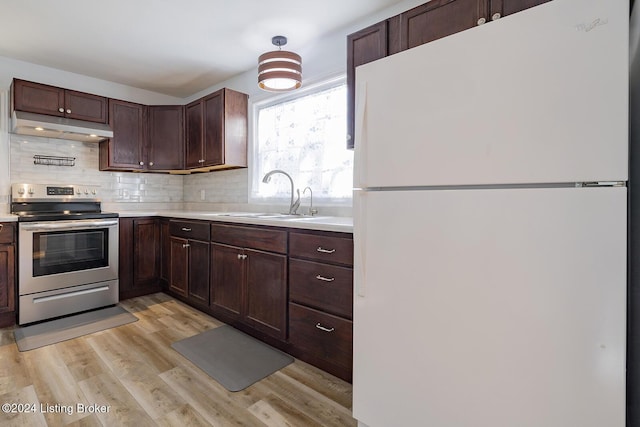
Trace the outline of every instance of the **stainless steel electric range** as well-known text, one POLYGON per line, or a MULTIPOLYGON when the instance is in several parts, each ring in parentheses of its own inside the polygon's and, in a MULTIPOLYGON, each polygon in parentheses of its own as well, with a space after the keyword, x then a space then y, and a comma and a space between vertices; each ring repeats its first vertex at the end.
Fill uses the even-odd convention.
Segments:
POLYGON ((11 212, 18 215, 18 289, 19 293, 18 310, 18 323, 21 325, 116 304, 118 299, 118 213, 102 213, 98 186, 82 185, 12 184, 11 212))

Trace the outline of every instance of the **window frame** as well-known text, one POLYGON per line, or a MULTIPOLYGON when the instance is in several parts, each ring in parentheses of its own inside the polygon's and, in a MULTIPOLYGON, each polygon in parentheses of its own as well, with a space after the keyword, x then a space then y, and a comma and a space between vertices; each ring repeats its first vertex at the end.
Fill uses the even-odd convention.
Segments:
MULTIPOLYGON (((251 110, 251 116, 252 129, 249 142, 248 153, 248 159, 249 163, 248 172, 248 200, 249 204, 269 205, 286 203, 290 203, 290 197, 280 197, 276 196, 262 197, 258 197, 254 196, 254 184, 259 184, 260 177, 256 177, 259 163, 258 162, 259 137, 258 132, 259 127, 258 123, 259 111, 281 103, 289 102, 303 97, 339 86, 346 85, 346 74, 342 73, 341 74, 309 85, 295 91, 268 97, 252 103, 251 110)), ((349 197, 339 198, 332 198, 320 197, 314 194, 313 199, 314 206, 337 206, 350 207, 353 203, 353 198, 351 193, 349 197)), ((301 191, 301 200, 303 197, 302 192, 303 188, 299 183, 294 181, 296 188, 301 191)), ((344 145, 347 151, 346 131, 345 127, 345 136, 344 145)), ((345 102, 345 117, 346 115, 346 100, 345 102)), ((296 196, 294 193, 294 200, 296 196)))

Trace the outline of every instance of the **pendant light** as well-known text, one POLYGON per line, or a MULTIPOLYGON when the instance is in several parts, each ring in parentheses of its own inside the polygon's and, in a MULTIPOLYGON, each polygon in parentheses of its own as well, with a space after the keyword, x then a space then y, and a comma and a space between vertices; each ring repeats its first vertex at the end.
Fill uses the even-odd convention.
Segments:
POLYGON ((261 89, 274 92, 283 92, 300 88, 302 84, 302 77, 301 56, 293 52, 280 50, 287 42, 287 38, 283 36, 276 36, 272 38, 272 42, 279 50, 264 53, 259 57, 258 72, 258 82, 261 89))

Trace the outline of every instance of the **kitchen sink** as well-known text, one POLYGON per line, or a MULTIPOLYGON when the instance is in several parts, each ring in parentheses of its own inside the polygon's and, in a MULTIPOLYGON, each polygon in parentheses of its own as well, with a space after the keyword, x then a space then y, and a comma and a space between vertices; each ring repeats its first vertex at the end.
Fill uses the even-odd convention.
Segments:
POLYGON ((239 212, 230 212, 228 213, 217 213, 211 215, 218 216, 228 217, 247 218, 266 218, 264 219, 271 218, 284 218, 293 217, 292 215, 280 213, 261 213, 239 212))
POLYGON ((312 221, 310 222, 317 221, 325 221, 325 220, 330 217, 324 216, 299 216, 301 215, 294 216, 290 215, 287 219, 291 221, 312 221))

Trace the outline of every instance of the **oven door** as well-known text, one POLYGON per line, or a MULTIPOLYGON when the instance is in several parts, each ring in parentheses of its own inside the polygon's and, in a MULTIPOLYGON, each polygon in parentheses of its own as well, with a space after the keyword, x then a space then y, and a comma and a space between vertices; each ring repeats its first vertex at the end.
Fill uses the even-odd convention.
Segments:
POLYGON ((81 285, 118 279, 118 219, 89 219, 86 220, 29 222, 19 224, 19 294, 24 295, 81 285))

